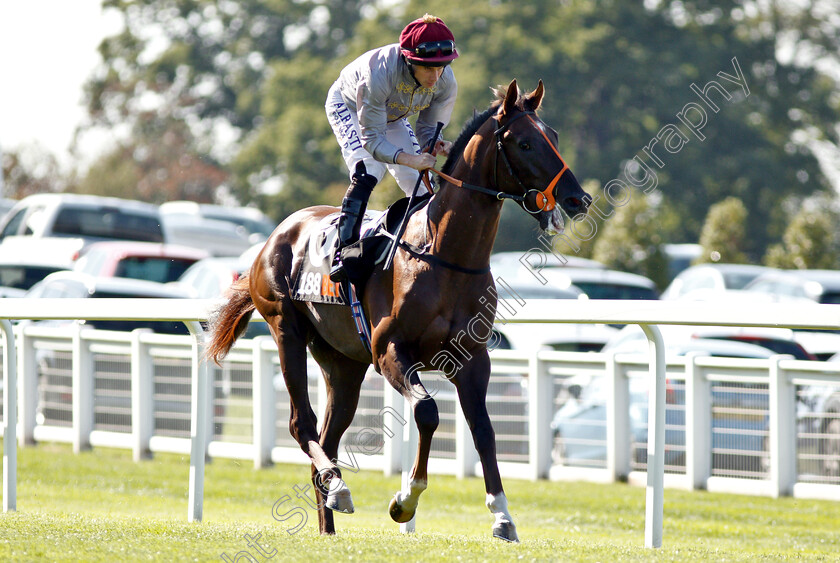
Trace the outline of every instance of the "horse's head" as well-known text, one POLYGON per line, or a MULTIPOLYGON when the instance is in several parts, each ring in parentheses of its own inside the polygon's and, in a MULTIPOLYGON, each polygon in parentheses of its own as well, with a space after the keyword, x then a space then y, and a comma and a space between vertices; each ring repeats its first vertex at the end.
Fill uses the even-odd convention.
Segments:
POLYGON ((591 197, 584 191, 558 151, 558 134, 535 115, 544 95, 544 87, 541 79, 535 91, 520 96, 516 80, 512 80, 504 94, 495 118, 498 126, 495 132, 497 152, 495 166, 496 188, 509 193, 519 193, 525 197, 520 206, 538 219, 541 228, 551 234, 562 232, 564 228, 564 221, 561 209, 571 218, 581 213, 586 213, 591 197))

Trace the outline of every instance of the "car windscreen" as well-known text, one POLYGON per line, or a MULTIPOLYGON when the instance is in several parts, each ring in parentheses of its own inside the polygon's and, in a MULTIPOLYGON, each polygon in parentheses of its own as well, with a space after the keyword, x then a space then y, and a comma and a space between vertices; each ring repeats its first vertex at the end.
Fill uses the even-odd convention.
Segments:
POLYGON ((0 268, 0 286, 26 290, 30 288, 36 283, 52 273, 66 268, 57 266, 14 265, 2 265, 0 268))
POLYGON ((826 292, 820 297, 819 302, 825 304, 840 304, 840 292, 826 292))
POLYGON ((83 237, 100 239, 129 240, 148 242, 163 242, 163 232, 159 220, 152 215, 147 215, 110 207, 91 208, 85 207, 65 206, 58 212, 53 229, 53 234, 58 235, 83 237))
POLYGON ((135 256, 125 258, 119 262, 114 275, 120 277, 166 283, 175 281, 196 261, 191 259, 181 259, 162 257, 151 257, 135 256))
POLYGON ((748 273, 728 272, 723 274, 724 282, 727 289, 741 289, 757 277, 759 272, 753 273, 748 273))
POLYGON ((621 299, 644 300, 654 300, 659 299, 655 291, 649 288, 617 284, 607 284, 599 282, 584 282, 575 282, 574 285, 584 292, 591 299, 621 299))

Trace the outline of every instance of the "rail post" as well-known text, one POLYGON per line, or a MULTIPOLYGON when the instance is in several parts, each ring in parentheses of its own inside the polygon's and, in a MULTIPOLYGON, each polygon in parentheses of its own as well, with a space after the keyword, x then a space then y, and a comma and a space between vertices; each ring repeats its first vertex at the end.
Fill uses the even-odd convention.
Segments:
POLYGON ((650 387, 649 406, 646 507, 645 532, 645 547, 657 548, 662 546, 664 502, 664 455, 665 433, 665 371, 664 342, 660 331, 656 325, 639 324, 648 339, 651 359, 650 366, 650 377, 653 381, 650 387))

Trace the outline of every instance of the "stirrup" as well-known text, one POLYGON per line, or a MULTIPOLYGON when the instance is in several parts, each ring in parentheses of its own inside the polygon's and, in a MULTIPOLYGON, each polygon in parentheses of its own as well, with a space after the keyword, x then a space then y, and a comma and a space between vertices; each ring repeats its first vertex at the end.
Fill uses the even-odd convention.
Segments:
POLYGON ((341 283, 347 280, 347 274, 343 264, 339 258, 336 259, 331 268, 329 275, 330 280, 337 283, 341 283))

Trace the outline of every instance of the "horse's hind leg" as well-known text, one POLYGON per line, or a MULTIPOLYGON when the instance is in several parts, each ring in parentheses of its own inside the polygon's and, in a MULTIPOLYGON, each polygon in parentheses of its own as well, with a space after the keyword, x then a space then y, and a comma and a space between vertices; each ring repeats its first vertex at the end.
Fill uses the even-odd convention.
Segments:
MULTIPOLYGON (((292 436, 312 461, 314 474, 331 475, 336 471, 331 459, 325 452, 321 445, 317 429, 317 420, 309 399, 307 366, 306 339, 307 321, 295 311, 292 305, 288 304, 283 310, 283 314, 273 316, 267 319, 278 348, 281 369, 290 398, 291 410, 289 428, 292 436)), ((319 512, 322 506, 319 502, 319 512)))
MULTIPOLYGON (((332 511, 352 513, 354 509, 350 490, 341 477, 341 473, 337 466, 339 459, 338 448, 343 435, 352 422, 357 407, 361 387, 368 365, 348 359, 330 347, 320 338, 316 338, 309 348, 322 369, 326 384, 327 392, 325 416, 320 434, 320 443, 324 452, 332 462, 333 468, 327 472, 320 472, 313 466, 312 477, 318 500, 319 525, 321 533, 331 534, 335 533, 332 511)), ((349 466, 352 471, 357 471, 353 457, 349 466)))

